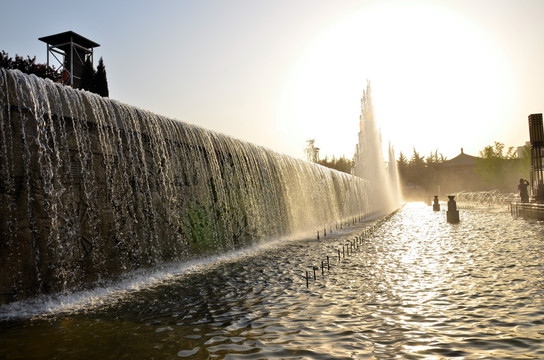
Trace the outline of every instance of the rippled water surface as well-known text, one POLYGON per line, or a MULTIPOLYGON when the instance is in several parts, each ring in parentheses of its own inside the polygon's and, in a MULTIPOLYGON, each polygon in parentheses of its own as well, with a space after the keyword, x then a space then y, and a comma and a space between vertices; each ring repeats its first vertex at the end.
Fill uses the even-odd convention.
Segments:
MULTIPOLYGON (((267 247, 229 259, 225 259, 196 271, 168 275, 146 288, 123 292, 112 299, 87 299, 102 305, 89 304, 84 309, 72 310, 60 303, 50 305, 65 311, 44 309, 43 314, 7 319, 18 307, 0 307, 0 359, 122 359, 222 359, 311 358, 319 359, 348 358, 389 359, 393 358, 544 359, 544 228, 542 223, 514 219, 504 210, 461 210, 461 223, 454 225, 445 222, 445 211, 437 212, 422 204, 410 203, 386 221, 362 224, 339 231, 319 240, 305 239, 267 247), (367 231, 373 224, 378 226, 372 231, 367 231), (307 288, 306 271, 309 275, 307 288)), ((26 305, 18 304, 22 314, 26 305)))

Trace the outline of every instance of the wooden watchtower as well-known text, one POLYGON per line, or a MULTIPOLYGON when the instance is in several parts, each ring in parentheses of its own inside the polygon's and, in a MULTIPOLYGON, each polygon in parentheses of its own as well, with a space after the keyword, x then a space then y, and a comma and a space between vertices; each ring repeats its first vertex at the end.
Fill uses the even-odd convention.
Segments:
POLYGON ((101 45, 84 37, 72 31, 65 32, 39 38, 39 39, 47 44, 47 65, 50 66, 50 55, 57 60, 60 65, 59 69, 65 76, 64 80, 66 85, 71 85, 72 87, 79 88, 81 77, 85 62, 88 58, 93 64, 93 49, 101 45), (56 55, 61 55, 61 60, 58 56, 56 55))
POLYGON ((544 142, 543 119, 542 113, 538 114, 531 114, 528 119, 529 123, 530 140, 531 148, 531 174, 530 181, 532 190, 538 189, 539 185, 544 182, 544 169, 543 165, 544 151, 544 142))

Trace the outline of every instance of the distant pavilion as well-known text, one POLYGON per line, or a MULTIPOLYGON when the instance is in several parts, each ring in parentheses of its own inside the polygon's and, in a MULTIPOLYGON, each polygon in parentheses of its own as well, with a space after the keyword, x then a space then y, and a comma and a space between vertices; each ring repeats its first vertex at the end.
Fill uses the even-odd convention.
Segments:
POLYGON ((482 184, 480 175, 476 171, 478 157, 464 153, 463 147, 461 149, 461 153, 453 158, 437 165, 435 169, 436 183, 439 187, 439 192, 442 194, 449 194, 461 191, 477 191, 482 190, 482 184))

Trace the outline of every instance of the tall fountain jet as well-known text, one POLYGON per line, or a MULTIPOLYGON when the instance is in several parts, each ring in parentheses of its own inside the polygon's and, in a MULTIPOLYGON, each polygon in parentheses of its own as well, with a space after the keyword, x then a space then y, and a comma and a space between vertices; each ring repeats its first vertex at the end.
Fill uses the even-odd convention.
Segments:
POLYGON ((397 166, 393 148, 389 144, 388 159, 388 165, 387 167, 383 155, 381 136, 375 119, 370 82, 368 81, 361 100, 360 129, 358 136, 358 141, 354 158, 353 175, 362 178, 367 181, 370 190, 368 194, 369 202, 374 209, 379 209, 382 211, 388 211, 398 208, 400 201, 400 185, 397 166))

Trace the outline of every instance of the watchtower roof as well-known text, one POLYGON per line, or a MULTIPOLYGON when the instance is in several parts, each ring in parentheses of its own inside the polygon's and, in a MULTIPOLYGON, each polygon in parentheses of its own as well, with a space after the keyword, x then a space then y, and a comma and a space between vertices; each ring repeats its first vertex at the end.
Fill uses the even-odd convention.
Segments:
POLYGON ((99 44, 80 35, 72 31, 64 32, 39 38, 39 40, 51 45, 56 46, 61 46, 66 44, 72 42, 89 49, 101 46, 99 44))

